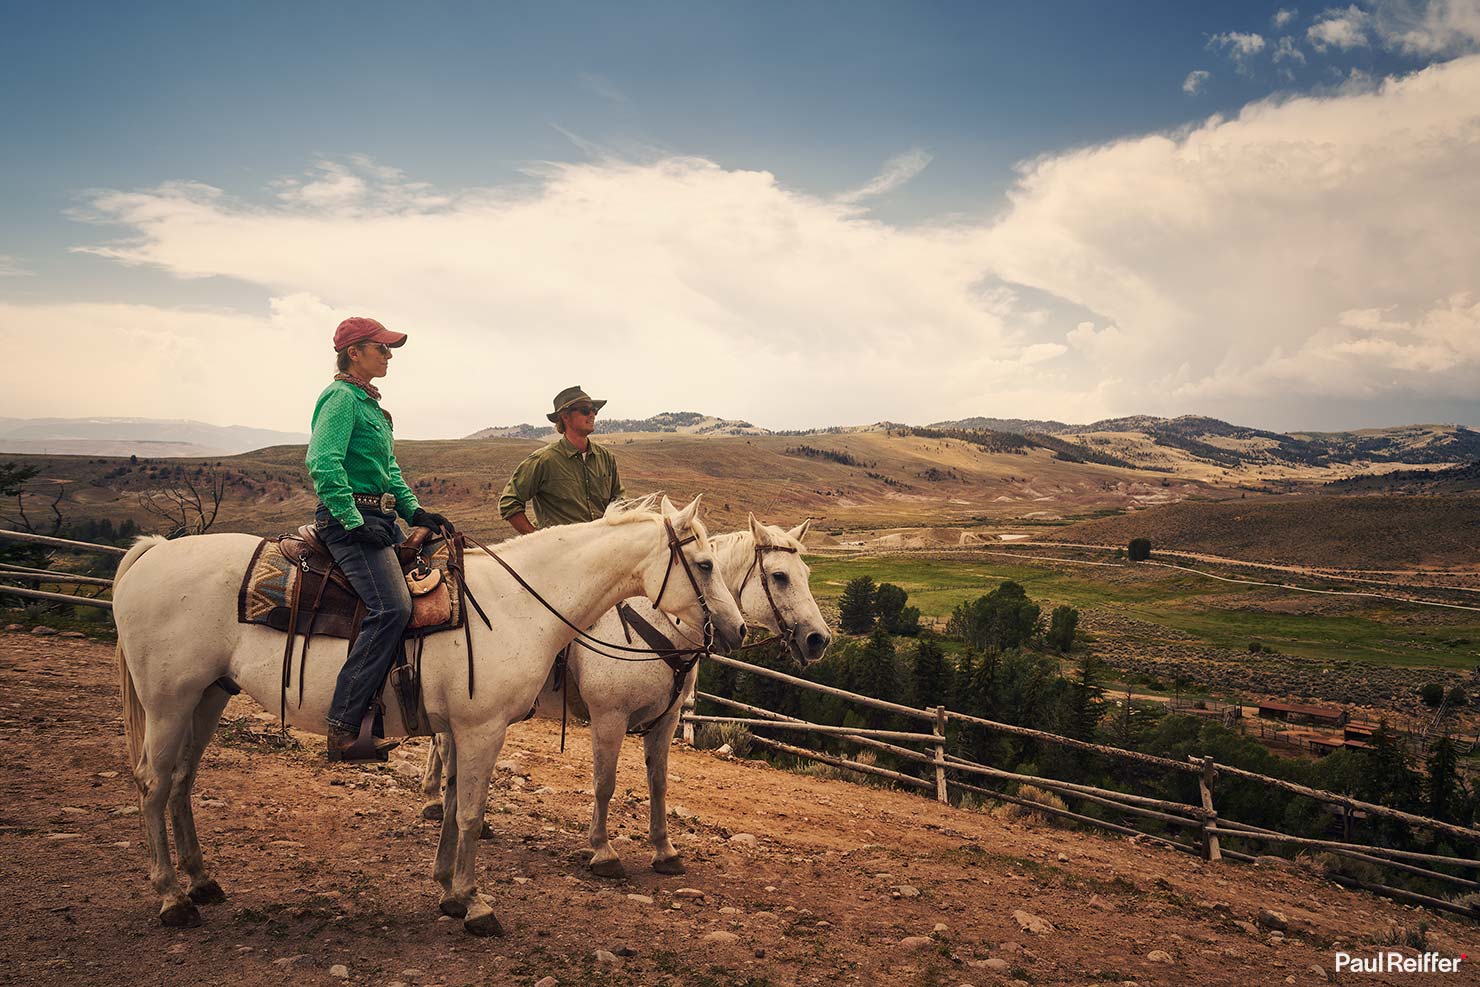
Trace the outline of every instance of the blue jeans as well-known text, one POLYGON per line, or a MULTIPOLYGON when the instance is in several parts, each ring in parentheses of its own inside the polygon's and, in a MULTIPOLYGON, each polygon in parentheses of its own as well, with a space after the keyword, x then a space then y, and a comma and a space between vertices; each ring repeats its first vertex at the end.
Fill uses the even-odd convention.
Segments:
MULTIPOLYGON (((316 511, 320 537, 367 608, 361 627, 339 675, 327 718, 330 726, 357 733, 367 711, 376 696, 401 645, 402 635, 412 613, 411 597, 393 548, 378 549, 355 541, 322 504, 316 511)), ((394 516, 368 510, 361 512, 366 525, 389 531, 398 545, 403 538, 394 516)))

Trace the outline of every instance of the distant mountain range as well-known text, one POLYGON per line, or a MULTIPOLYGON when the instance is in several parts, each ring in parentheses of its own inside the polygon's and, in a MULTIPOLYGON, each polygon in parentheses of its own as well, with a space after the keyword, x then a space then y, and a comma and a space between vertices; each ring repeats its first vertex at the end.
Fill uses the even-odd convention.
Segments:
MULTIPOLYGON (((596 433, 673 433, 703 435, 764 435, 772 432, 744 421, 723 419, 696 412, 666 412, 644 419, 598 419, 596 433)), ((504 438, 551 439, 558 433, 551 424, 534 425, 523 423, 513 426, 486 428, 464 437, 470 439, 504 438)))
POLYGON ((305 444, 309 435, 240 426, 218 426, 190 420, 163 420, 140 418, 48 418, 36 419, 0 418, 0 453, 47 455, 182 457, 202 457, 234 455, 274 445, 305 444))

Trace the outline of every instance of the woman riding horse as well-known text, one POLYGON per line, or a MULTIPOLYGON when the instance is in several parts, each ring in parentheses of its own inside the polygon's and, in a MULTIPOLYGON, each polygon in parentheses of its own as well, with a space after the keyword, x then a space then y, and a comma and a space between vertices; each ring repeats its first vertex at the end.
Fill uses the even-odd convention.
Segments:
POLYGON ((351 317, 338 324, 334 337, 338 373, 316 400, 306 463, 320 502, 315 513, 318 534, 366 607, 364 617, 337 682, 328 716, 327 756, 330 761, 380 760, 399 743, 370 737, 366 713, 384 681, 412 612, 411 598, 394 547, 403 539, 397 515, 416 526, 453 530, 445 516, 424 510, 403 478, 393 452, 392 417, 379 406, 380 392, 371 381, 386 376, 393 349, 404 345, 407 335, 390 331, 373 318, 351 317))

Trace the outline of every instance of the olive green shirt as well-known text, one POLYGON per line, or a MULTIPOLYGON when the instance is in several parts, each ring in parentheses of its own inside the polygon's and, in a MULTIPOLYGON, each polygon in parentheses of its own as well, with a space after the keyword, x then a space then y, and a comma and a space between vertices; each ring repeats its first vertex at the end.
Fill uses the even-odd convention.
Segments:
POLYGON ((563 434, 559 440, 533 453, 520 463, 503 490, 500 500, 500 516, 507 519, 533 506, 536 513, 535 523, 542 528, 565 524, 582 523, 600 518, 610 503, 624 495, 614 456, 606 448, 588 440, 588 452, 583 456, 563 434))
POLYGON ((397 513, 408 522, 419 506, 417 499, 404 481, 392 450, 393 438, 391 422, 374 398, 352 383, 336 380, 326 387, 317 400, 312 419, 312 430, 305 461, 319 499, 347 531, 361 526, 364 522, 352 494, 381 495, 388 492, 395 496, 397 513))

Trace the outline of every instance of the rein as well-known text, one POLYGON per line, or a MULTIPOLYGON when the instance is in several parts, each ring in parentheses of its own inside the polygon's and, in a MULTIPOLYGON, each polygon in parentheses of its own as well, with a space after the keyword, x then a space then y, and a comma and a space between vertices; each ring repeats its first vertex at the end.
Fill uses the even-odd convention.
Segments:
POLYGON ((681 649, 673 648, 663 649, 630 647, 601 640, 572 622, 537 591, 505 560, 470 535, 464 534, 468 541, 496 561, 518 584, 549 612, 574 631, 583 645, 595 653, 618 661, 637 662, 665 660, 669 656, 711 653, 714 633, 711 612, 707 600, 699 586, 682 551, 683 546, 698 539, 695 534, 681 540, 666 517, 664 523, 669 539, 670 560, 658 596, 660 601, 673 570, 675 559, 680 563, 699 602, 704 618, 705 630, 703 647, 681 649), (603 649, 646 655, 646 657, 629 657, 603 649))

